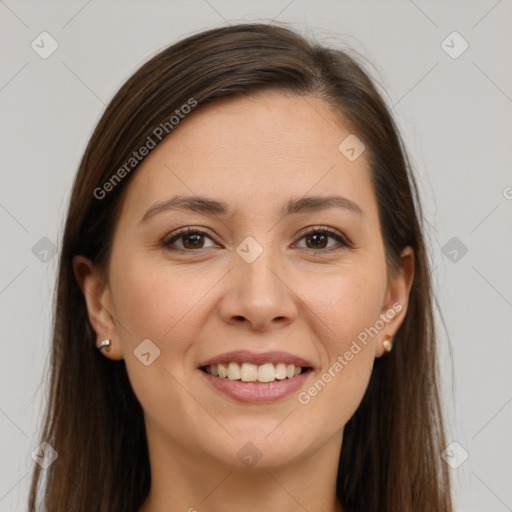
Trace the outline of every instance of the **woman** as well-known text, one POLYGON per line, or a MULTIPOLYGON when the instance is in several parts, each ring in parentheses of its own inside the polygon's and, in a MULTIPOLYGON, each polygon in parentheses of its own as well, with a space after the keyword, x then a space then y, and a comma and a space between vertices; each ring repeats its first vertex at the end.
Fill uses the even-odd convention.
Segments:
POLYGON ((58 458, 45 470, 35 466, 29 509, 50 511, 299 510, 318 511, 451 511, 449 474, 440 456, 446 445, 436 375, 436 350, 432 295, 417 192, 400 136, 385 104, 361 67, 344 52, 319 46, 280 26, 245 24, 205 31, 174 44, 143 65, 122 87, 107 108, 89 142, 75 180, 62 245, 56 301, 49 404, 41 440, 58 452, 58 458))

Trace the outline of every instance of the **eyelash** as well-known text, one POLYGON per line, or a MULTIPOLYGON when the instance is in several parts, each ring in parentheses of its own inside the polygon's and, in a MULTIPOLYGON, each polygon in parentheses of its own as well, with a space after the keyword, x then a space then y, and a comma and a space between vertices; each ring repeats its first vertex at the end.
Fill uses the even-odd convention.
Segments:
MULTIPOLYGON (((313 227, 312 229, 302 234, 299 240, 301 240, 306 237, 320 234, 327 235, 340 243, 342 247, 333 247, 326 249, 308 249, 311 251, 326 253, 354 247, 346 238, 336 231, 327 227, 313 227)), ((194 235, 204 235, 213 240, 207 233, 195 228, 187 227, 177 232, 170 238, 163 240, 162 246, 167 249, 175 252, 182 253, 198 252, 209 248, 189 249, 184 249, 171 246, 174 242, 187 236, 194 235)), ((300 248, 304 250, 309 248, 300 248)))

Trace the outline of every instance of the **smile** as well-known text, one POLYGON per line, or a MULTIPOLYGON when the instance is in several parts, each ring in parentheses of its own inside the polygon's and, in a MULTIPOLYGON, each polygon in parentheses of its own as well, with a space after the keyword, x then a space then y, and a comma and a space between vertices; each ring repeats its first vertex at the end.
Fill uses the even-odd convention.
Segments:
POLYGON ((311 368, 305 368, 291 364, 279 363, 275 364, 269 363, 258 365, 245 362, 243 363, 231 362, 228 364, 219 364, 209 365, 200 369, 213 376, 234 381, 250 382, 267 383, 279 380, 291 379, 300 375, 311 368))
POLYGON ((234 362, 226 365, 220 364, 200 368, 200 373, 206 380, 213 390, 242 403, 249 404, 261 404, 274 402, 289 396, 294 395, 306 386, 306 382, 314 372, 311 368, 296 367, 292 365, 278 364, 274 366, 272 363, 257 365, 246 363, 239 364, 234 362))

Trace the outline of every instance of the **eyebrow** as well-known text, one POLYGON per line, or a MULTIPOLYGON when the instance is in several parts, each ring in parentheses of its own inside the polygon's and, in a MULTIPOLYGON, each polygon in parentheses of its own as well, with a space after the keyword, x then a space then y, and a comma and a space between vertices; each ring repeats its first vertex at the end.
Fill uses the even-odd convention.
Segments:
MULTIPOLYGON (((239 210, 233 210, 224 202, 206 197, 197 196, 175 196, 167 200, 155 203, 146 211, 141 219, 141 223, 145 222, 156 215, 167 211, 174 210, 191 211, 203 214, 233 217, 239 210)), ((291 199, 281 207, 280 212, 282 216, 313 212, 335 208, 342 208, 356 213, 359 215, 364 215, 362 209, 355 203, 347 198, 337 195, 330 195, 328 196, 308 196, 298 199, 291 199)))

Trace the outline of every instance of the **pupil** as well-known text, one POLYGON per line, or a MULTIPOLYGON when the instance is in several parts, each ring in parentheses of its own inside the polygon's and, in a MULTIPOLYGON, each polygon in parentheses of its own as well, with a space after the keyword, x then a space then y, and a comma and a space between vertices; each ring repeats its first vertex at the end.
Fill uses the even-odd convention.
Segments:
MULTIPOLYGON (((188 242, 191 239, 196 239, 194 240, 196 241, 192 242, 192 246, 194 246, 200 241, 197 239, 200 239, 202 235, 196 234, 191 234, 193 235, 189 235, 184 239, 188 242)), ((185 246, 189 245, 190 244, 186 243, 185 246)))
MULTIPOLYGON (((325 235, 323 234, 313 234, 315 235, 310 235, 309 239, 317 239, 318 241, 317 237, 323 237, 321 238, 325 239, 325 235)), ((315 243, 314 244, 316 248, 319 245, 315 243)))

